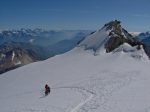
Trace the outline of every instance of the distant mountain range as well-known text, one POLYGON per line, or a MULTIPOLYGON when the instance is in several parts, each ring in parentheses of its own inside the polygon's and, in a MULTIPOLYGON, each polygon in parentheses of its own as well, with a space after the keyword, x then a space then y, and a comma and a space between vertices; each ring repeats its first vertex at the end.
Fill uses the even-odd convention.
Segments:
MULTIPOLYGON (((72 49, 78 45, 81 46, 85 46, 85 49, 92 49, 95 51, 95 55, 96 55, 103 51, 101 50, 103 45, 106 50, 106 52, 110 52, 118 48, 117 52, 119 50, 119 46, 125 44, 123 43, 127 43, 132 46, 139 46, 140 49, 140 45, 144 46, 144 49, 149 57, 150 57, 150 32, 143 33, 135 32, 128 33, 126 30, 121 27, 120 22, 120 21, 115 20, 117 21, 112 21, 106 24, 105 24, 103 28, 99 30, 94 32, 86 30, 62 30, 58 31, 52 30, 48 31, 40 29, 35 29, 31 30, 31 29, 9 30, 5 30, 0 32, 0 73, 3 73, 10 70, 33 62, 47 59, 56 55, 64 53, 72 49), (112 31, 108 34, 107 33, 108 31, 112 31)), ((128 47, 123 47, 123 45, 121 49, 127 50, 128 47)))
POLYGON ((141 33, 138 35, 137 36, 138 38, 142 40, 150 38, 150 32, 145 32, 141 33))
POLYGON ((135 37, 137 38, 144 44, 148 55, 150 58, 150 32, 144 32, 146 33, 141 33, 135 37))
POLYGON ((7 71, 36 61, 43 60, 49 58, 58 54, 64 53, 70 50, 76 46, 78 42, 82 40, 85 36, 89 34, 92 31, 82 30, 78 30, 74 31, 72 30, 52 31, 45 31, 41 29, 36 29, 32 30, 28 29, 20 29, 22 30, 18 30, 2 31, 0 34, 0 73, 6 72, 7 71), (13 59, 11 58, 14 57, 13 59))
POLYGON ((45 47, 51 45, 55 44, 60 41, 63 40, 67 39, 71 39, 75 37, 83 37, 90 32, 92 31, 84 30, 63 30, 57 31, 53 30, 47 31, 49 30, 35 29, 34 30, 28 29, 22 29, 20 30, 9 30, 1 31, 0 34, 0 44, 2 44, 6 42, 17 42, 30 43, 34 45, 43 46, 45 47))

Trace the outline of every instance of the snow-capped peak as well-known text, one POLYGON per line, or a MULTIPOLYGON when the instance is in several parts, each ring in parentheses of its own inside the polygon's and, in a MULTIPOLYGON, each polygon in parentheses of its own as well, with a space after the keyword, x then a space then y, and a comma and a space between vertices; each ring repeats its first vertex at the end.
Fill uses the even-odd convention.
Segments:
POLYGON ((123 28, 122 28, 120 24, 122 22, 115 20, 106 24, 99 30, 98 30, 87 37, 79 44, 79 48, 80 46, 84 46, 85 50, 90 49, 92 49, 93 50, 95 55, 100 55, 112 52, 115 53, 116 51, 120 51, 128 53, 131 57, 138 57, 140 58, 144 56, 142 55, 145 54, 146 56, 143 57, 145 57, 148 59, 147 55, 146 54, 143 47, 140 47, 144 45, 143 44, 139 42, 130 34, 123 28))
POLYGON ((112 21, 106 24, 99 30, 98 30, 92 34, 90 35, 82 41, 79 45, 80 46, 85 46, 85 49, 92 49, 94 50, 96 54, 101 54, 101 52, 106 53, 111 52, 115 49, 121 45, 125 43, 127 43, 131 45, 132 45, 132 46, 137 44, 137 42, 133 37, 132 35, 128 33, 125 29, 122 28, 120 24, 121 22, 117 20, 113 20, 115 21, 112 21))
POLYGON ((109 40, 110 36, 110 34, 113 35, 117 34, 114 32, 116 28, 120 28, 121 26, 120 27, 120 22, 116 20, 114 21, 112 21, 106 24, 99 30, 98 30, 90 35, 78 45, 81 46, 85 46, 85 49, 94 49, 92 50, 97 51, 99 49, 104 50, 106 42, 109 40))

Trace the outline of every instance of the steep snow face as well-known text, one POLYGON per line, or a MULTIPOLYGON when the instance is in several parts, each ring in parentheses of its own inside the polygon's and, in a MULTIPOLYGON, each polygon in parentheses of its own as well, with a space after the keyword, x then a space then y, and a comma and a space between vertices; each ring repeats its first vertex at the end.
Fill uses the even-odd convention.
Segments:
POLYGON ((102 29, 97 31, 85 38, 86 39, 82 41, 79 45, 80 46, 85 46, 86 49, 93 49, 95 52, 97 49, 101 49, 102 51, 102 48, 104 52, 104 45, 107 41, 109 39, 109 35, 110 31, 108 30, 107 32, 106 27, 105 27, 103 28, 102 29))
MULTIPOLYGON (((134 58, 128 56, 124 53, 115 53, 98 56, 93 56, 93 51, 89 50, 85 51, 81 47, 77 47, 71 51, 62 55, 59 55, 44 61, 33 63, 15 70, 6 73, 0 76, 0 111, 3 112, 121 112, 131 112, 144 111, 148 112, 150 109, 150 87, 149 89, 150 81, 149 70, 150 63, 137 60, 134 58), (47 82, 51 88, 51 93, 46 97, 44 97, 44 86, 47 82)), ((124 45, 127 50, 131 46, 124 45)))

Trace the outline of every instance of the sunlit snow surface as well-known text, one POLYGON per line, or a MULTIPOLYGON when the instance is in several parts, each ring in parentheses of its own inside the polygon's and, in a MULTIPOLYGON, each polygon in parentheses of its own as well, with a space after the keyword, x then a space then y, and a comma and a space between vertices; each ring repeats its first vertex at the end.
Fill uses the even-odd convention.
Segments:
POLYGON ((0 76, 0 112, 149 112, 150 110, 150 64, 147 59, 139 58, 138 59, 133 57, 128 53, 119 51, 115 53, 110 53, 101 55, 93 56, 94 52, 91 50, 86 51, 81 48, 76 48, 71 51, 62 55, 59 55, 44 61, 33 63, 6 73, 0 76), (51 88, 51 92, 48 96, 44 97, 44 86, 47 82, 51 88))

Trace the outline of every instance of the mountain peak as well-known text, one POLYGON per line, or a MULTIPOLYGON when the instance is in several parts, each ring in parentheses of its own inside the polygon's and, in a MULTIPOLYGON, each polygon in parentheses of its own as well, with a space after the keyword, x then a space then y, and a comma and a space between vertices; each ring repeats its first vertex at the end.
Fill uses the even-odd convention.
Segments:
POLYGON ((113 29, 120 29, 121 25, 120 26, 121 22, 122 21, 115 20, 111 21, 103 26, 107 28, 107 30, 110 29, 110 30, 113 29))
POLYGON ((103 53, 107 53, 111 52, 117 48, 121 45, 123 45, 125 43, 129 44, 132 48, 132 46, 136 46, 143 45, 143 44, 139 42, 121 26, 121 22, 117 20, 113 20, 106 24, 99 30, 93 33, 83 40, 79 45, 80 46, 84 46, 86 50, 87 49, 92 49, 94 50, 96 55, 99 54, 103 53))

